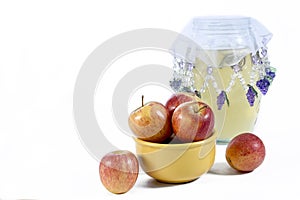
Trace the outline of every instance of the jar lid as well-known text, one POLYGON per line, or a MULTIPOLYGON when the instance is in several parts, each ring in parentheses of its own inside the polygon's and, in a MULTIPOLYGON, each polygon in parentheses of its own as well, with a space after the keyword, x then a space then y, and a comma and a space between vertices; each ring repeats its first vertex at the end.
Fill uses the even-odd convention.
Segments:
POLYGON ((240 16, 211 16, 207 17, 196 17, 191 20, 182 31, 182 35, 192 40, 192 42, 186 42, 189 40, 182 41, 181 36, 174 42, 173 49, 174 53, 184 57, 188 60, 192 61, 197 57, 198 57, 207 64, 216 67, 220 67, 228 65, 233 65, 237 63, 248 54, 257 52, 259 48, 265 47, 268 42, 272 38, 272 34, 259 22, 253 18, 240 16), (220 51, 222 51, 223 58, 220 61, 220 51), (224 58, 224 51, 228 52, 224 58))

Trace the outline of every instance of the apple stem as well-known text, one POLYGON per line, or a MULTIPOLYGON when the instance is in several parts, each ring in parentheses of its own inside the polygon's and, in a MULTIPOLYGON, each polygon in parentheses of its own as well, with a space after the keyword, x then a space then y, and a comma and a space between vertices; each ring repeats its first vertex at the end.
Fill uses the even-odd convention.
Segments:
POLYGON ((196 111, 195 112, 195 113, 199 113, 202 109, 204 109, 208 107, 207 105, 201 107, 196 111))
POLYGON ((142 95, 142 108, 144 105, 144 95, 142 95))

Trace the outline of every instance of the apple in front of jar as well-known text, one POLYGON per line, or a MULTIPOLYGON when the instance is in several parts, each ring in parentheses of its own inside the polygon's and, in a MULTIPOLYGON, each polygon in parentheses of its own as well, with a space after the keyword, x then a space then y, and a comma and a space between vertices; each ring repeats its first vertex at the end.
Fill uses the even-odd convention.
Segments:
POLYGON ((114 151, 107 154, 101 159, 99 167, 99 172, 101 181, 105 188, 109 191, 115 194, 120 194, 125 193, 131 189, 134 185, 137 179, 139 171, 139 166, 138 161, 135 155, 129 151, 125 150, 117 150, 119 151, 114 151))
POLYGON ((171 118, 169 112, 163 104, 154 101, 144 104, 142 95, 142 106, 133 111, 129 116, 128 121, 129 126, 132 131, 137 138, 147 141, 151 142, 160 143, 164 141, 170 137, 172 133, 171 126, 171 118))
POLYGON ((180 104, 191 101, 201 101, 201 99, 194 93, 184 92, 180 92, 172 95, 167 101, 165 105, 165 107, 169 110, 171 117, 174 111, 180 104))
POLYGON ((203 102, 197 101, 193 101, 189 102, 186 102, 179 105, 174 111, 172 118, 172 125, 174 133, 177 138, 183 142, 193 142, 203 140, 209 137, 213 134, 214 124, 215 123, 214 114, 212 110, 208 105, 203 102))
POLYGON ((242 133, 242 134, 235 136, 228 144, 226 150, 226 159, 229 165, 233 168, 239 171, 244 172, 250 172, 257 168, 257 167, 261 165, 264 160, 265 156, 265 148, 264 144, 260 138, 252 133, 242 133))

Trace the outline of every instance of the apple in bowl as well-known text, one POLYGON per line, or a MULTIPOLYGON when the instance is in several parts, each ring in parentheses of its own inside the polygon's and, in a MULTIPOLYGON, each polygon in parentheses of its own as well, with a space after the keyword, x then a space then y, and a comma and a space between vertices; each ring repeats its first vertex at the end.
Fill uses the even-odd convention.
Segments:
POLYGON ((214 124, 215 118, 214 120, 214 115, 212 110, 206 103, 199 101, 189 101, 191 102, 186 102, 179 105, 174 111, 172 117, 172 125, 173 131, 175 135, 180 141, 185 142, 194 142, 203 140, 209 137, 213 134, 214 124))
POLYGON ((128 121, 129 126, 132 131, 137 138, 147 141, 152 142, 160 143, 164 141, 170 137, 172 133, 171 126, 171 117, 169 112, 164 105, 158 102, 152 101, 144 104, 142 95, 142 106, 133 111, 129 116, 128 121))
POLYGON ((167 101, 165 105, 165 106, 170 113, 171 117, 176 108, 181 104, 186 102, 195 101, 201 101, 201 100, 195 93, 187 92, 180 92, 172 95, 167 101))

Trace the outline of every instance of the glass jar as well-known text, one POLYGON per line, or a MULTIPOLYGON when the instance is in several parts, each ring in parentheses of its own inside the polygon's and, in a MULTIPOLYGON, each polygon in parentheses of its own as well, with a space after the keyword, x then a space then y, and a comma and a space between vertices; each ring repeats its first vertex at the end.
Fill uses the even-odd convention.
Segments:
POLYGON ((215 115, 215 128, 218 133, 217 143, 227 143, 235 136, 244 132, 252 132, 256 121, 259 110, 261 97, 266 93, 275 76, 275 68, 271 67, 267 53, 267 44, 273 35, 261 24, 253 18, 245 17, 237 17, 200 17, 192 19, 181 33, 192 41, 179 39, 175 41, 173 46, 174 60, 174 74, 173 78, 170 82, 171 87, 177 92, 196 92, 201 99, 211 106, 215 115))

